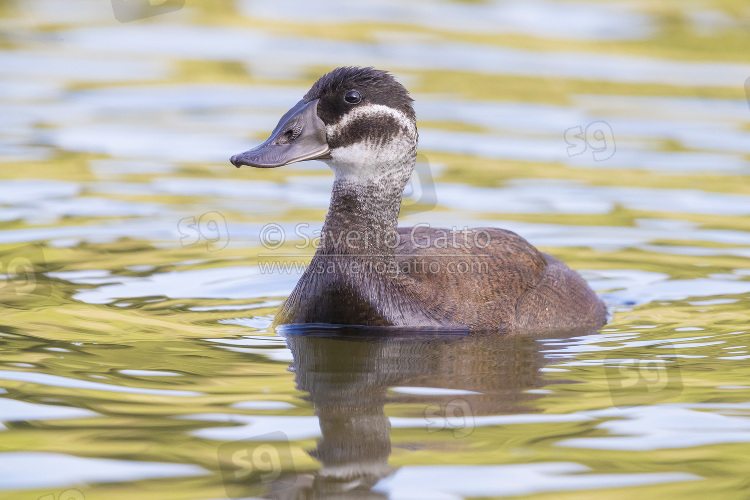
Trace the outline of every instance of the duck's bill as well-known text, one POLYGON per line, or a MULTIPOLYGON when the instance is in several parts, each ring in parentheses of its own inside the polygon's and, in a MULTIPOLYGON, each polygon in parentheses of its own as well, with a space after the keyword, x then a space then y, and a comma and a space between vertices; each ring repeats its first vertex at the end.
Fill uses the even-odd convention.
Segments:
POLYGON ((283 116, 269 138, 259 146, 231 157, 231 163, 237 167, 244 165, 260 168, 273 168, 296 162, 324 157, 329 153, 329 147, 326 140, 325 124, 317 115, 318 99, 306 103, 301 100, 283 116))

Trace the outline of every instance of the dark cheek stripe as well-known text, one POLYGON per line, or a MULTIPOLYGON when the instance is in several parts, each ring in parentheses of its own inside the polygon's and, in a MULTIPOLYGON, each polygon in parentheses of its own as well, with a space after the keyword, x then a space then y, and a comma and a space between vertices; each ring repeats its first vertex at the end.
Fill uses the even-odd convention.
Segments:
POLYGON ((399 122, 396 118, 386 115, 379 115, 376 117, 368 117, 364 116, 350 122, 342 129, 337 134, 327 137, 328 143, 330 148, 346 147, 359 142, 368 141, 377 144, 382 144, 390 140, 399 135, 411 135, 410 131, 399 122))

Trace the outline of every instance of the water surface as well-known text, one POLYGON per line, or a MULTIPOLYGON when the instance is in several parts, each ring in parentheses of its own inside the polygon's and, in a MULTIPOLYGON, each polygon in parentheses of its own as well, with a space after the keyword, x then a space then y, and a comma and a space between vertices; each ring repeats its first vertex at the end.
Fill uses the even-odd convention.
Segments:
POLYGON ((110 2, 87 0, 26 0, 0 5, 0 328, 0 498, 88 499, 353 498, 746 498, 750 489, 750 340, 748 310, 750 291, 750 108, 743 87, 750 74, 749 8, 739 0, 704 3, 534 0, 379 2, 190 2, 182 9, 125 23, 116 21, 110 2), (606 302, 613 318, 601 331, 570 331, 538 337, 319 328, 268 329, 274 314, 309 260, 327 207, 332 177, 324 163, 308 162, 272 170, 233 169, 227 158, 259 142, 321 73, 343 63, 388 68, 412 91, 419 120, 421 156, 402 208, 402 225, 493 226, 510 229, 579 270, 606 302))

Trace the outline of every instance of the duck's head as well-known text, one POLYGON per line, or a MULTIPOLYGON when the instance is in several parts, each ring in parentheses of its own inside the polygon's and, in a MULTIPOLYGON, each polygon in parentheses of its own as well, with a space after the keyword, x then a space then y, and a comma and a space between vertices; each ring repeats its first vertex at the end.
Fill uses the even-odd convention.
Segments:
POLYGON ((327 163, 334 172, 337 180, 360 182, 371 180, 382 180, 385 176, 405 183, 411 173, 416 157, 417 134, 415 113, 407 90, 387 72, 370 68, 340 67, 320 78, 300 101, 283 116, 269 138, 259 146, 231 158, 231 163, 238 167, 245 165, 261 168, 272 168, 306 160, 319 159, 327 163))

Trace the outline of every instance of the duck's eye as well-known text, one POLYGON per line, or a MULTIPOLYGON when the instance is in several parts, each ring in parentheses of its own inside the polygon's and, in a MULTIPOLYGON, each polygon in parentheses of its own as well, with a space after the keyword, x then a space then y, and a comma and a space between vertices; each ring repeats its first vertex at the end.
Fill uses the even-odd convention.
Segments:
POLYGON ((358 92, 354 90, 350 90, 345 94, 344 99, 347 102, 351 104, 356 104, 360 102, 361 101, 361 97, 359 93, 358 92))

